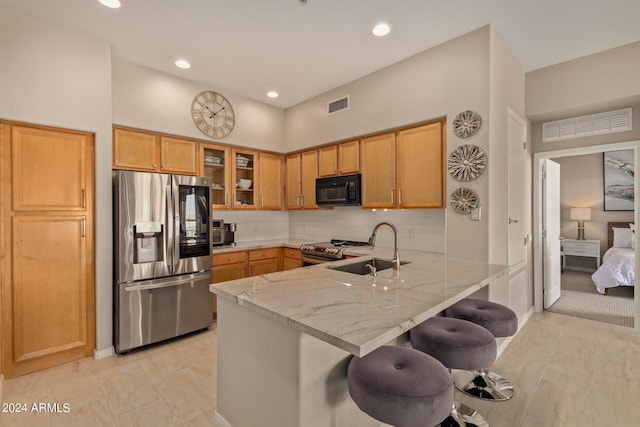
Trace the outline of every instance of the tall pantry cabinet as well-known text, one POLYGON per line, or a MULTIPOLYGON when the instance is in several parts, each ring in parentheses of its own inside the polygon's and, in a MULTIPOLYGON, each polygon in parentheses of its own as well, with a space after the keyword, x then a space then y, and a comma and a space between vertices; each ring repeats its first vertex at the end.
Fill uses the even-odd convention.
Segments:
POLYGON ((2 372, 8 378, 90 356, 95 348, 94 175, 94 139, 92 134, 18 123, 0 121, 1 182, 0 189, 0 225, 2 229, 1 247, 2 313, 2 372))

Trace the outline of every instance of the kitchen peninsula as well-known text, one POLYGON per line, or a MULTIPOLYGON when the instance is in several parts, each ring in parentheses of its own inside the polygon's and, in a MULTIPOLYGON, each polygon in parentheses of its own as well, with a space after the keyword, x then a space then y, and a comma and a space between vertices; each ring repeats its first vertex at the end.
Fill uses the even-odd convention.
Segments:
POLYGON ((506 266, 448 259, 442 254, 413 251, 400 251, 400 259, 406 263, 397 270, 389 269, 377 272, 376 276, 355 274, 329 268, 376 257, 390 259, 393 251, 383 248, 356 250, 363 257, 210 285, 210 291, 218 295, 218 371, 216 425, 220 427, 322 427, 373 427, 381 424, 361 412, 349 398, 346 380, 346 368, 351 355, 362 356, 385 344, 405 345, 408 330, 452 304, 474 293, 507 273, 506 266))

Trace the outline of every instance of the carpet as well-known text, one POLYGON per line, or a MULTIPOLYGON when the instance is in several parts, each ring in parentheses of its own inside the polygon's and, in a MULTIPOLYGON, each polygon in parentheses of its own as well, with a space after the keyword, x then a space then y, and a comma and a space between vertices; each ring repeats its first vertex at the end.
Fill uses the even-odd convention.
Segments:
POLYGON ((591 273, 571 271, 567 270, 562 276, 561 297, 547 310, 555 313, 604 322, 612 324, 630 327, 634 327, 634 289, 630 287, 622 287, 610 288, 607 296, 598 293, 591 279, 591 273))

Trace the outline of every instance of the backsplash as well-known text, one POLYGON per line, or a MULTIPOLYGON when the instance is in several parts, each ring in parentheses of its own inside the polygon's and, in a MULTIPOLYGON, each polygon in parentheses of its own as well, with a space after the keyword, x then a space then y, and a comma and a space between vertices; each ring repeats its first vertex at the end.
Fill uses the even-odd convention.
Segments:
POLYGON ((262 240, 281 239, 289 238, 289 211, 214 211, 212 216, 216 219, 223 219, 225 223, 237 223, 237 229, 235 233, 236 243, 262 240))
MULTIPOLYGON (((331 210, 303 211, 289 211, 290 238, 312 241, 321 241, 334 238, 363 241, 367 241, 376 224, 382 221, 388 221, 395 225, 398 230, 400 248, 444 253, 446 245, 445 230, 445 210, 366 210, 355 207, 337 207, 331 210)), ((382 226, 377 233, 376 246, 393 247, 394 243, 393 234, 390 228, 382 226)))
MULTIPOLYGON (((445 226, 446 210, 366 210, 356 207, 337 207, 327 210, 289 211, 214 211, 213 218, 237 223, 236 242, 290 238, 313 242, 326 241, 332 238, 362 241, 368 240, 375 225, 382 221, 388 221, 396 226, 399 234, 400 248, 405 249, 445 253, 446 243, 445 226)), ((377 233, 376 246, 393 247, 393 233, 389 227, 381 227, 377 233)))

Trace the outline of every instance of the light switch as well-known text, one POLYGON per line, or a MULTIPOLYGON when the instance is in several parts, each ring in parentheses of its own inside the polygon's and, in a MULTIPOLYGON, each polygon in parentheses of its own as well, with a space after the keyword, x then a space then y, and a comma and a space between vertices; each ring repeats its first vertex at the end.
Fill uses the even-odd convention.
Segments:
POLYGON ((477 208, 472 209, 470 215, 472 221, 480 221, 481 219, 481 207, 477 207, 477 208))

